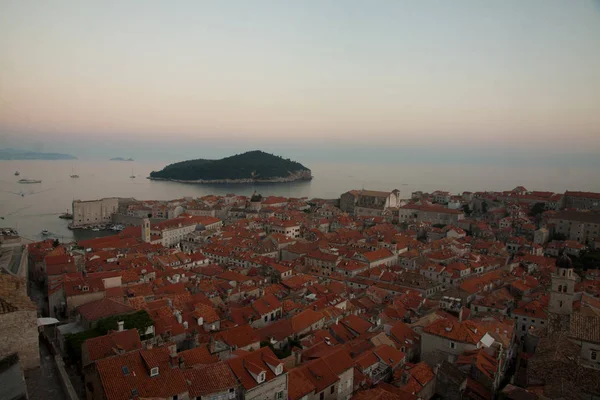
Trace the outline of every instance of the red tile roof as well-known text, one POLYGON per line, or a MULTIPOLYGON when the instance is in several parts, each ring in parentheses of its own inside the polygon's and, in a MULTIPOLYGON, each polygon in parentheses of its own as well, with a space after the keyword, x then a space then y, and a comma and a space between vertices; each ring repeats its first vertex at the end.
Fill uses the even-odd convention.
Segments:
POLYGON ((139 350, 118 356, 97 360, 96 365, 105 394, 107 400, 130 400, 135 394, 142 398, 170 398, 188 391, 185 377, 180 369, 172 369, 169 363, 169 351, 165 348, 157 348, 150 350, 139 350), (151 377, 147 366, 142 356, 142 351, 149 354, 153 353, 153 360, 159 368, 158 376, 151 377))
POLYGON ((392 252, 386 248, 380 248, 380 249, 362 254, 369 262, 373 262, 388 258, 393 256, 392 252))
POLYGON ((230 346, 235 346, 239 348, 247 346, 254 343, 259 343, 259 337, 256 331, 249 325, 241 325, 218 333, 217 338, 223 341, 230 346))
POLYGON ((125 352, 141 349, 142 345, 138 333, 136 329, 130 329, 128 330, 111 332, 105 335, 89 339, 84 342, 84 345, 87 350, 89 359, 91 362, 125 352))
POLYGON ((218 362, 213 364, 185 370, 183 372, 186 379, 189 384, 189 394, 190 398, 198 398, 202 396, 210 397, 210 395, 231 390, 230 389, 237 387, 237 382, 235 376, 229 367, 226 362, 218 362))
POLYGON ((322 313, 320 312, 309 309, 307 309, 297 314, 291 318, 292 328, 295 334, 308 328, 319 321, 324 318, 322 313))
POLYGON ((103 299, 84 304, 78 307, 77 311, 82 317, 88 321, 94 321, 116 315, 127 314, 135 312, 137 310, 112 298, 103 298, 103 299))
MULTIPOLYGON (((275 360, 279 361, 273 352, 269 347, 264 347, 259 350, 229 359, 227 362, 233 372, 246 391, 250 390, 259 385, 250 372, 256 374, 265 371, 265 381, 261 385, 276 378, 275 374, 271 369, 265 360, 275 360)), ((283 374, 287 373, 287 370, 283 366, 283 374)))
POLYGON ((282 308, 281 302, 272 294, 267 294, 252 303, 252 307, 256 310, 259 315, 263 315, 268 314, 282 308))
POLYGON ((198 365, 202 365, 211 364, 218 362, 219 360, 217 356, 210 354, 208 347, 204 345, 178 353, 178 357, 182 358, 185 364, 186 368, 198 365))
POLYGON ((340 320, 340 323, 349 328, 360 335, 368 331, 373 325, 369 322, 355 315, 352 314, 340 320))
POLYGON ((311 381, 305 374, 303 369, 298 367, 293 369, 289 371, 288 378, 288 396, 290 400, 299 400, 304 396, 310 393, 314 392, 316 387, 311 381))
POLYGON ((465 343, 477 344, 485 334, 484 330, 475 323, 471 321, 467 321, 461 322, 454 320, 444 318, 435 321, 431 324, 423 329, 423 332, 434 335, 443 337, 452 340, 465 343))

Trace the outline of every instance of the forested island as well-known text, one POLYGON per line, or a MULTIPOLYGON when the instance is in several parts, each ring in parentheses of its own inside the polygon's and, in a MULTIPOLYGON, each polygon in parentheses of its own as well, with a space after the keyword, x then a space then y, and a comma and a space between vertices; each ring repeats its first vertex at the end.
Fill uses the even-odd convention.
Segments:
POLYGON ((134 159, 130 158, 116 157, 115 158, 111 158, 110 161, 134 161, 134 159))
POLYGON ((168 165, 160 171, 153 171, 147 179, 166 180, 189 183, 255 183, 266 182, 273 183, 312 179, 311 171, 300 163, 261 151, 256 150, 216 160, 200 159, 184 161, 168 165))
POLYGON ((38 152, 16 149, 7 148, 3 149, 0 149, 0 160, 75 160, 78 158, 70 154, 56 153, 50 153, 38 152))

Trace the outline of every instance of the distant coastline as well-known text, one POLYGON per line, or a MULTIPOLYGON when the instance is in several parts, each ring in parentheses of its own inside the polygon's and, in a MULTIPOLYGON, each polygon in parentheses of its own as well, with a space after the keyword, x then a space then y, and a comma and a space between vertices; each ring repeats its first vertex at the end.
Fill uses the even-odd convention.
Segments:
POLYGON ((50 153, 36 152, 24 150, 5 148, 7 149, 0 149, 0 160, 77 160, 78 158, 74 156, 69 154, 57 153, 50 153))
POLYGON ((111 158, 110 161, 122 161, 131 162, 135 160, 131 158, 116 157, 115 158, 111 158))

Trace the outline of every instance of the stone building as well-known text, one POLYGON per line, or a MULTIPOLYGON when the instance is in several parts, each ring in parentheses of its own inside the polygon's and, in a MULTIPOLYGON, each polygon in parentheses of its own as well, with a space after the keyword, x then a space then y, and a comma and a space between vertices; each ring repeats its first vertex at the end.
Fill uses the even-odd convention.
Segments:
POLYGON ((572 263, 569 257, 564 254, 556 260, 556 273, 552 275, 552 282, 550 294, 550 300, 548 309, 550 314, 554 314, 561 316, 571 315, 573 311, 573 305, 575 289, 575 285, 577 282, 577 276, 574 272, 572 263))
POLYGON ((600 212, 586 211, 560 211, 548 219, 549 223, 554 225, 554 232, 565 235, 568 240, 572 240, 584 244, 590 244, 600 238, 600 212))
POLYGON ((79 227, 106 224, 111 223, 113 214, 117 213, 119 206, 119 199, 114 197, 112 198, 106 198, 88 201, 74 200, 72 204, 73 216, 73 220, 71 226, 75 228, 79 227))
POLYGON ((599 361, 600 345, 600 319, 594 310, 587 307, 581 306, 579 311, 573 311, 574 286, 578 279, 573 270, 572 261, 564 253, 556 262, 557 272, 553 274, 548 317, 548 323, 545 329, 531 330, 526 337, 525 351, 534 355, 521 364, 518 369, 525 369, 525 374, 520 373, 525 379, 524 385, 542 389, 544 398, 553 399, 590 399, 600 397, 600 365, 599 361))
POLYGON ((282 400, 288 398, 288 376, 287 371, 282 361, 278 359, 269 347, 264 347, 259 350, 247 353, 247 354, 230 358, 227 362, 233 373, 241 385, 241 393, 244 399, 250 400, 254 399, 269 400, 282 400))
POLYGON ((600 210, 600 193, 586 192, 582 192, 566 191, 563 197, 562 201, 565 208, 571 208, 591 210, 600 210))
POLYGON ((384 211, 390 208, 398 207, 400 204, 400 191, 396 189, 390 192, 363 190, 359 192, 357 202, 353 213, 358 216, 382 216, 384 211))
POLYGON ((38 341, 37 314, 37 308, 35 304, 27 295, 27 284, 25 279, 6 274, 0 273, 0 338, 0 358, 3 358, 11 354, 18 353, 22 367, 26 370, 40 366, 38 341))
POLYGON ((342 194, 340 197, 340 209, 345 212, 352 215, 354 214, 354 209, 356 205, 358 199, 358 195, 360 191, 356 190, 352 190, 342 194))

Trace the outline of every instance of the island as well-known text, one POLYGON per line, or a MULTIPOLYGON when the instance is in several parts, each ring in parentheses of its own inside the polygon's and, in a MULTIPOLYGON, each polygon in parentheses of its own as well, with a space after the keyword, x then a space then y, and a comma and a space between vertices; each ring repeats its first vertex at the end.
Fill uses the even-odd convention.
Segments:
POLYGON ((110 161, 126 161, 131 162, 135 160, 131 158, 116 157, 115 158, 111 158, 110 161))
POLYGON ((312 179, 311 170, 297 162, 261 151, 256 150, 216 160, 199 159, 184 161, 168 165, 160 171, 152 171, 148 179, 155 180, 165 180, 186 183, 206 183, 210 184, 233 183, 278 183, 312 179))
POLYGON ((70 154, 56 153, 51 153, 37 152, 17 149, 5 148, 0 150, 0 160, 75 160, 78 158, 70 154))

